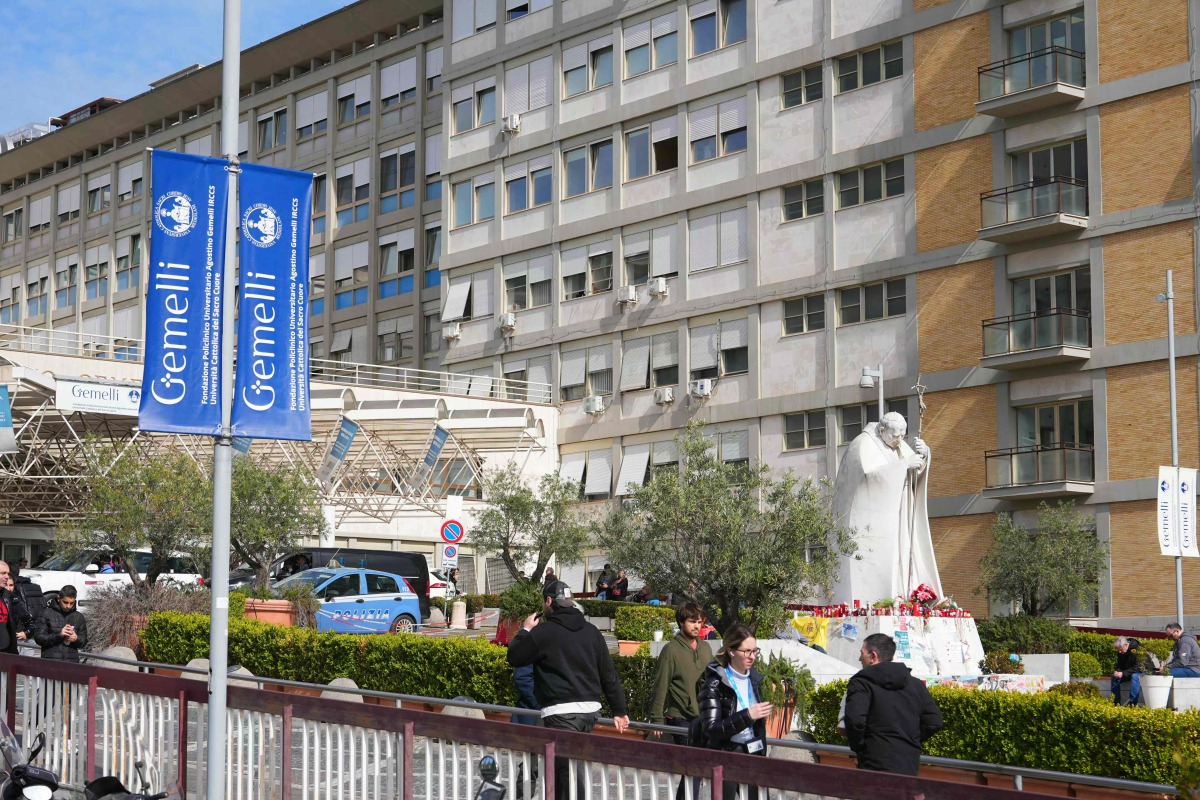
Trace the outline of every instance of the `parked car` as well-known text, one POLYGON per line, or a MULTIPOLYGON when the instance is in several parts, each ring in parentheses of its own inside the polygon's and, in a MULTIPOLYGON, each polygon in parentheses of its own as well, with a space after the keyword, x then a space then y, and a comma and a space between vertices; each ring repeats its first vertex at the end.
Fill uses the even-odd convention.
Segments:
POLYGON ((434 571, 430 573, 430 579, 429 594, 430 598, 438 598, 445 599, 447 594, 449 579, 443 571, 434 571))
POLYGON ((275 583, 274 587, 278 589, 304 584, 312 586, 315 595, 320 602, 317 618, 317 630, 354 634, 415 632, 421 613, 418 595, 403 576, 371 570, 351 568, 346 569, 314 568, 299 572, 275 583))
MULTIPOLYGON (((269 578, 273 583, 294 574, 302 555, 307 560, 308 568, 363 568, 395 574, 404 577, 418 597, 420 608, 420 621, 425 622, 429 616, 430 575, 427 561, 423 553, 357 548, 314 547, 283 554, 273 561, 268 570, 269 578)), ((254 570, 243 567, 231 572, 229 584, 231 589, 247 587, 253 584, 255 576, 254 570)))
MULTIPOLYGON (((131 585, 132 579, 122 567, 112 572, 101 572, 106 565, 113 563, 114 557, 112 553, 94 550, 75 557, 53 556, 37 566, 23 571, 22 576, 41 586, 47 602, 53 601, 64 584, 74 585, 78 592, 78 604, 82 607, 88 604, 93 593, 101 587, 113 584, 131 585)), ((160 575, 160 579, 182 584, 203 584, 203 579, 192 558, 182 552, 169 557, 167 570, 160 575)), ((145 578, 153 555, 148 549, 138 549, 131 554, 140 577, 145 578)))

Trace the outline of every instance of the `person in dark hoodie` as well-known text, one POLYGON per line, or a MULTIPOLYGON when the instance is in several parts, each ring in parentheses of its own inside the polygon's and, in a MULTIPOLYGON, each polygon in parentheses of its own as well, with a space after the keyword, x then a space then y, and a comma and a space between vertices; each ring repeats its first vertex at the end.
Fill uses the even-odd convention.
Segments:
POLYGON ((1130 682, 1129 701, 1129 706, 1137 706, 1140 695, 1140 674, 1137 670, 1140 658, 1140 642, 1135 638, 1127 638, 1123 636, 1118 636, 1113 643, 1117 653, 1116 666, 1110 680, 1111 696, 1114 704, 1121 705, 1121 683, 1130 682))
POLYGON ((942 715, 923 682, 913 677, 906 665, 893 662, 896 646, 892 637, 876 633, 865 638, 860 654, 860 662, 863 668, 850 679, 845 698, 845 728, 850 747, 857 757, 858 768, 917 776, 922 743, 943 728, 942 715))
MULTIPOLYGON (((541 611, 529 616, 508 647, 508 663, 515 668, 532 665, 534 673, 534 688, 544 727, 586 733, 591 731, 599 718, 602 698, 607 699, 617 731, 624 732, 629 723, 626 699, 603 635, 585 619, 581 611, 575 607, 569 586, 561 581, 552 581, 544 586, 543 598, 550 601, 548 615, 541 611)), ((569 798, 569 758, 555 758, 555 793, 558 800, 569 798)), ((584 788, 580 782, 578 795, 584 797, 584 788)))
POLYGON ((80 651, 86 647, 88 642, 86 619, 76 608, 77 592, 74 586, 67 584, 60 589, 57 597, 36 621, 35 628, 35 640, 42 649, 41 658, 64 660, 76 662, 80 661, 80 651))

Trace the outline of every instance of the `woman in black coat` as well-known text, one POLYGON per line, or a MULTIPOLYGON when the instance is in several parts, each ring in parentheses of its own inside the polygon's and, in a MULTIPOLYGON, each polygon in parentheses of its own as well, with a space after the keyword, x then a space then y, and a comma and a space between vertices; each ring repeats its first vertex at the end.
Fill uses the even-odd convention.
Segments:
MULTIPOLYGON (((713 749, 766 756, 766 718, 772 710, 771 704, 762 700, 762 675, 753 668, 759 653, 755 637, 744 625, 734 624, 726 632, 715 661, 709 665, 700 681, 698 697, 701 722, 707 746, 713 749)), ((732 799, 738 792, 738 784, 725 782, 723 797, 732 799)), ((750 786, 746 800, 759 800, 757 787, 750 786)))

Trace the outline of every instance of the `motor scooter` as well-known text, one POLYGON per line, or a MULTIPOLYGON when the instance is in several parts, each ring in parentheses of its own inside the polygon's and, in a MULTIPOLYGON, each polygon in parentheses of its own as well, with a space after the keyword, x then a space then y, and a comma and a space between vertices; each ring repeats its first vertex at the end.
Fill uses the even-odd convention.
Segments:
POLYGON ((0 758, 3 762, 0 767, 4 779, 0 787, 0 800, 53 800, 59 788, 59 777, 52 771, 32 764, 45 746, 45 736, 41 732, 35 737, 33 747, 27 756, 4 720, 0 718, 0 758))
POLYGON ((101 777, 85 784, 85 800, 161 800, 178 796, 169 792, 151 793, 150 783, 146 775, 144 762, 138 760, 135 764, 141 788, 140 792, 129 792, 119 779, 113 776, 101 777))

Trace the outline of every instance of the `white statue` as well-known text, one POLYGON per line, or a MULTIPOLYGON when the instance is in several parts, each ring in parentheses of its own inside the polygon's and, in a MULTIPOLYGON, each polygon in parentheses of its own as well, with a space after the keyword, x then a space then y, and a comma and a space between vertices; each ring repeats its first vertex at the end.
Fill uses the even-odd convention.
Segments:
POLYGON ((927 487, 931 454, 926 443, 917 437, 911 448, 904 440, 908 427, 903 415, 892 412, 884 415, 880 423, 870 425, 853 440, 842 458, 835 482, 833 510, 840 524, 857 532, 858 558, 843 557, 838 582, 834 590, 833 603, 852 603, 855 598, 868 603, 897 596, 906 597, 923 582, 939 596, 943 595, 933 549, 927 510, 927 487))

